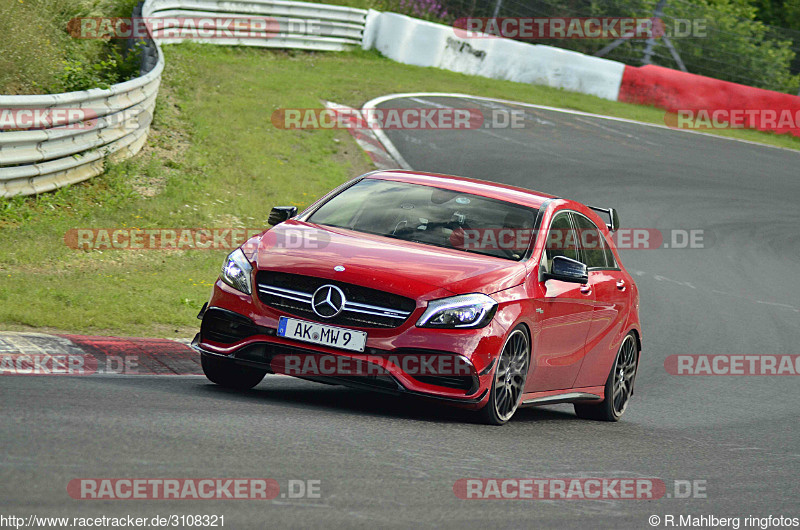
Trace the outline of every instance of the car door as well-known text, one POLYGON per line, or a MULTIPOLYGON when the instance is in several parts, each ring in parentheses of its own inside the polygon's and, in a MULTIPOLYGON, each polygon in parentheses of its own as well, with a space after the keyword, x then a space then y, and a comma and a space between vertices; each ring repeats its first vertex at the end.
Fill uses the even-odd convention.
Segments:
POLYGON ((579 213, 572 213, 578 235, 581 259, 587 265, 589 280, 595 299, 595 304, 586 344, 586 356, 579 376, 574 383, 575 387, 596 386, 604 384, 609 371, 604 367, 610 363, 616 353, 617 346, 616 341, 620 336, 630 304, 630 291, 625 274, 618 266, 602 231, 591 220, 579 213))
MULTIPOLYGON (((585 352, 586 340, 592 320, 594 305, 594 294, 590 286, 550 279, 540 283, 538 276, 535 272, 530 281, 539 282, 539 292, 544 294, 534 300, 537 323, 534 332, 532 370, 526 384, 526 392, 567 389, 571 387, 579 371, 585 352)), ((569 211, 560 211, 554 215, 548 229, 545 247, 539 266, 549 270, 553 258, 559 255, 574 259, 579 259, 576 235, 569 211)))

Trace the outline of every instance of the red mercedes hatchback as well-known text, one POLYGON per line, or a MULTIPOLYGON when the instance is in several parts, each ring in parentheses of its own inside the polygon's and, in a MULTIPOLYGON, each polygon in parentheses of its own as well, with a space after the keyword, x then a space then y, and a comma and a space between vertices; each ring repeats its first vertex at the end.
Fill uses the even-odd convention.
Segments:
POLYGON ((619 226, 616 212, 515 187, 451 176, 402 171, 383 171, 366 174, 331 192, 298 215, 295 207, 274 207, 269 217, 273 228, 253 238, 227 257, 210 299, 201 312, 202 326, 192 345, 200 352, 204 372, 213 383, 242 390, 254 387, 269 373, 282 373, 315 381, 434 399, 476 410, 487 424, 504 424, 520 406, 572 402, 578 417, 617 421, 626 409, 633 390, 641 346, 638 289, 623 267, 610 234, 619 226))

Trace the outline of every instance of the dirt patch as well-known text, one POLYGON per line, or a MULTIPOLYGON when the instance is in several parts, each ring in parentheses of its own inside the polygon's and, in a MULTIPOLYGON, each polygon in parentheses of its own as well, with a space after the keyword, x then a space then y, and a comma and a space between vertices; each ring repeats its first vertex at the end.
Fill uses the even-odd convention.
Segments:
POLYGON ((368 172, 375 170, 375 166, 368 156, 360 147, 346 130, 337 131, 334 141, 337 147, 337 152, 332 156, 335 162, 348 169, 348 174, 350 178, 354 178, 368 172))
POLYGON ((185 159, 186 154, 191 144, 191 137, 182 121, 180 108, 177 103, 177 99, 171 87, 165 82, 160 86, 154 119, 150 129, 148 140, 138 155, 151 162, 144 164, 144 172, 134 176, 131 180, 131 185, 135 192, 144 197, 154 197, 164 190, 168 175, 176 168, 180 167, 185 159), (157 171, 147 171, 155 165, 159 167, 157 171))

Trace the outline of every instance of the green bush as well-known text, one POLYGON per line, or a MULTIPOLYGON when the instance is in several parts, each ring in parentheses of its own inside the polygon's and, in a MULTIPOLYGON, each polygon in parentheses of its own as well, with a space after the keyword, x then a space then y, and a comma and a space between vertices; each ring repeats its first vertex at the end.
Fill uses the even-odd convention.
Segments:
MULTIPOLYGON (((755 19, 756 9, 745 2, 734 0, 700 0, 694 5, 671 2, 665 14, 677 18, 700 18, 708 20, 708 36, 704 38, 673 39, 673 43, 686 66, 690 72, 735 82, 782 92, 797 93, 800 76, 791 74, 791 65, 795 56, 791 40, 772 37, 767 26, 755 19)), ((675 67, 668 59, 665 66, 675 67)))
POLYGON ((31 94, 54 93, 109 85, 139 74, 135 64, 139 57, 123 57, 123 41, 76 39, 71 37, 67 31, 67 24, 72 18, 98 16, 130 16, 137 0, 0 0, 0 30, 4 36, 0 41, 0 94, 31 94))
POLYGON ((75 91, 93 88, 108 88, 113 84, 121 82, 137 75, 141 48, 138 43, 125 57, 116 49, 112 48, 107 59, 102 59, 92 64, 85 64, 82 60, 68 59, 62 61, 62 69, 54 75, 54 81, 53 88, 59 91, 75 91))
MULTIPOLYGON (((661 19, 669 31, 673 28, 675 19, 706 21, 707 34, 703 37, 675 37, 671 41, 689 72, 752 86, 796 94, 800 83, 800 76, 791 74, 800 68, 800 63, 795 56, 795 51, 800 45, 800 36, 795 32, 767 26, 758 17, 757 0, 668 0, 661 19)), ((505 0, 501 5, 499 16, 532 17, 653 17, 658 0, 505 0)), ((466 16, 491 17, 497 1, 481 2, 474 0, 438 0, 448 11, 448 16, 462 17, 466 16)), ((592 55, 611 43, 611 39, 544 39, 528 42, 564 48, 592 55)), ((628 39, 604 57, 635 66, 641 65, 646 45, 645 39, 628 39)), ((657 38, 651 63, 671 68, 679 68, 662 39, 657 38)), ((800 24, 800 0, 786 0, 780 10, 781 20, 791 25, 800 24)), ((402 0, 384 0, 398 2, 402 0)))

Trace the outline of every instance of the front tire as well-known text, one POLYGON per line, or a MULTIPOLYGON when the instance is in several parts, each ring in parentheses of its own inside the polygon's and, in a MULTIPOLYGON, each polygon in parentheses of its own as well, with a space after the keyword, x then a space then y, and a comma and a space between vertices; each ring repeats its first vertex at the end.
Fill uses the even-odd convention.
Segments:
POLYGON ((224 387, 236 390, 247 390, 252 388, 259 384, 263 379, 267 371, 254 368, 237 365, 233 361, 214 358, 206 355, 201 355, 201 363, 204 373, 209 380, 214 383, 224 387))
POLYGON ((623 340, 607 380, 604 391, 605 397, 601 403, 575 403, 574 408, 577 416, 584 419, 615 422, 619 420, 627 408, 632 392, 638 365, 638 348, 636 339, 633 333, 629 333, 623 340))
POLYGON ((519 405, 529 370, 530 358, 530 342, 524 326, 517 326, 508 337, 504 346, 498 358, 497 364, 488 402, 479 412, 482 422, 491 425, 503 425, 513 416, 519 405))

